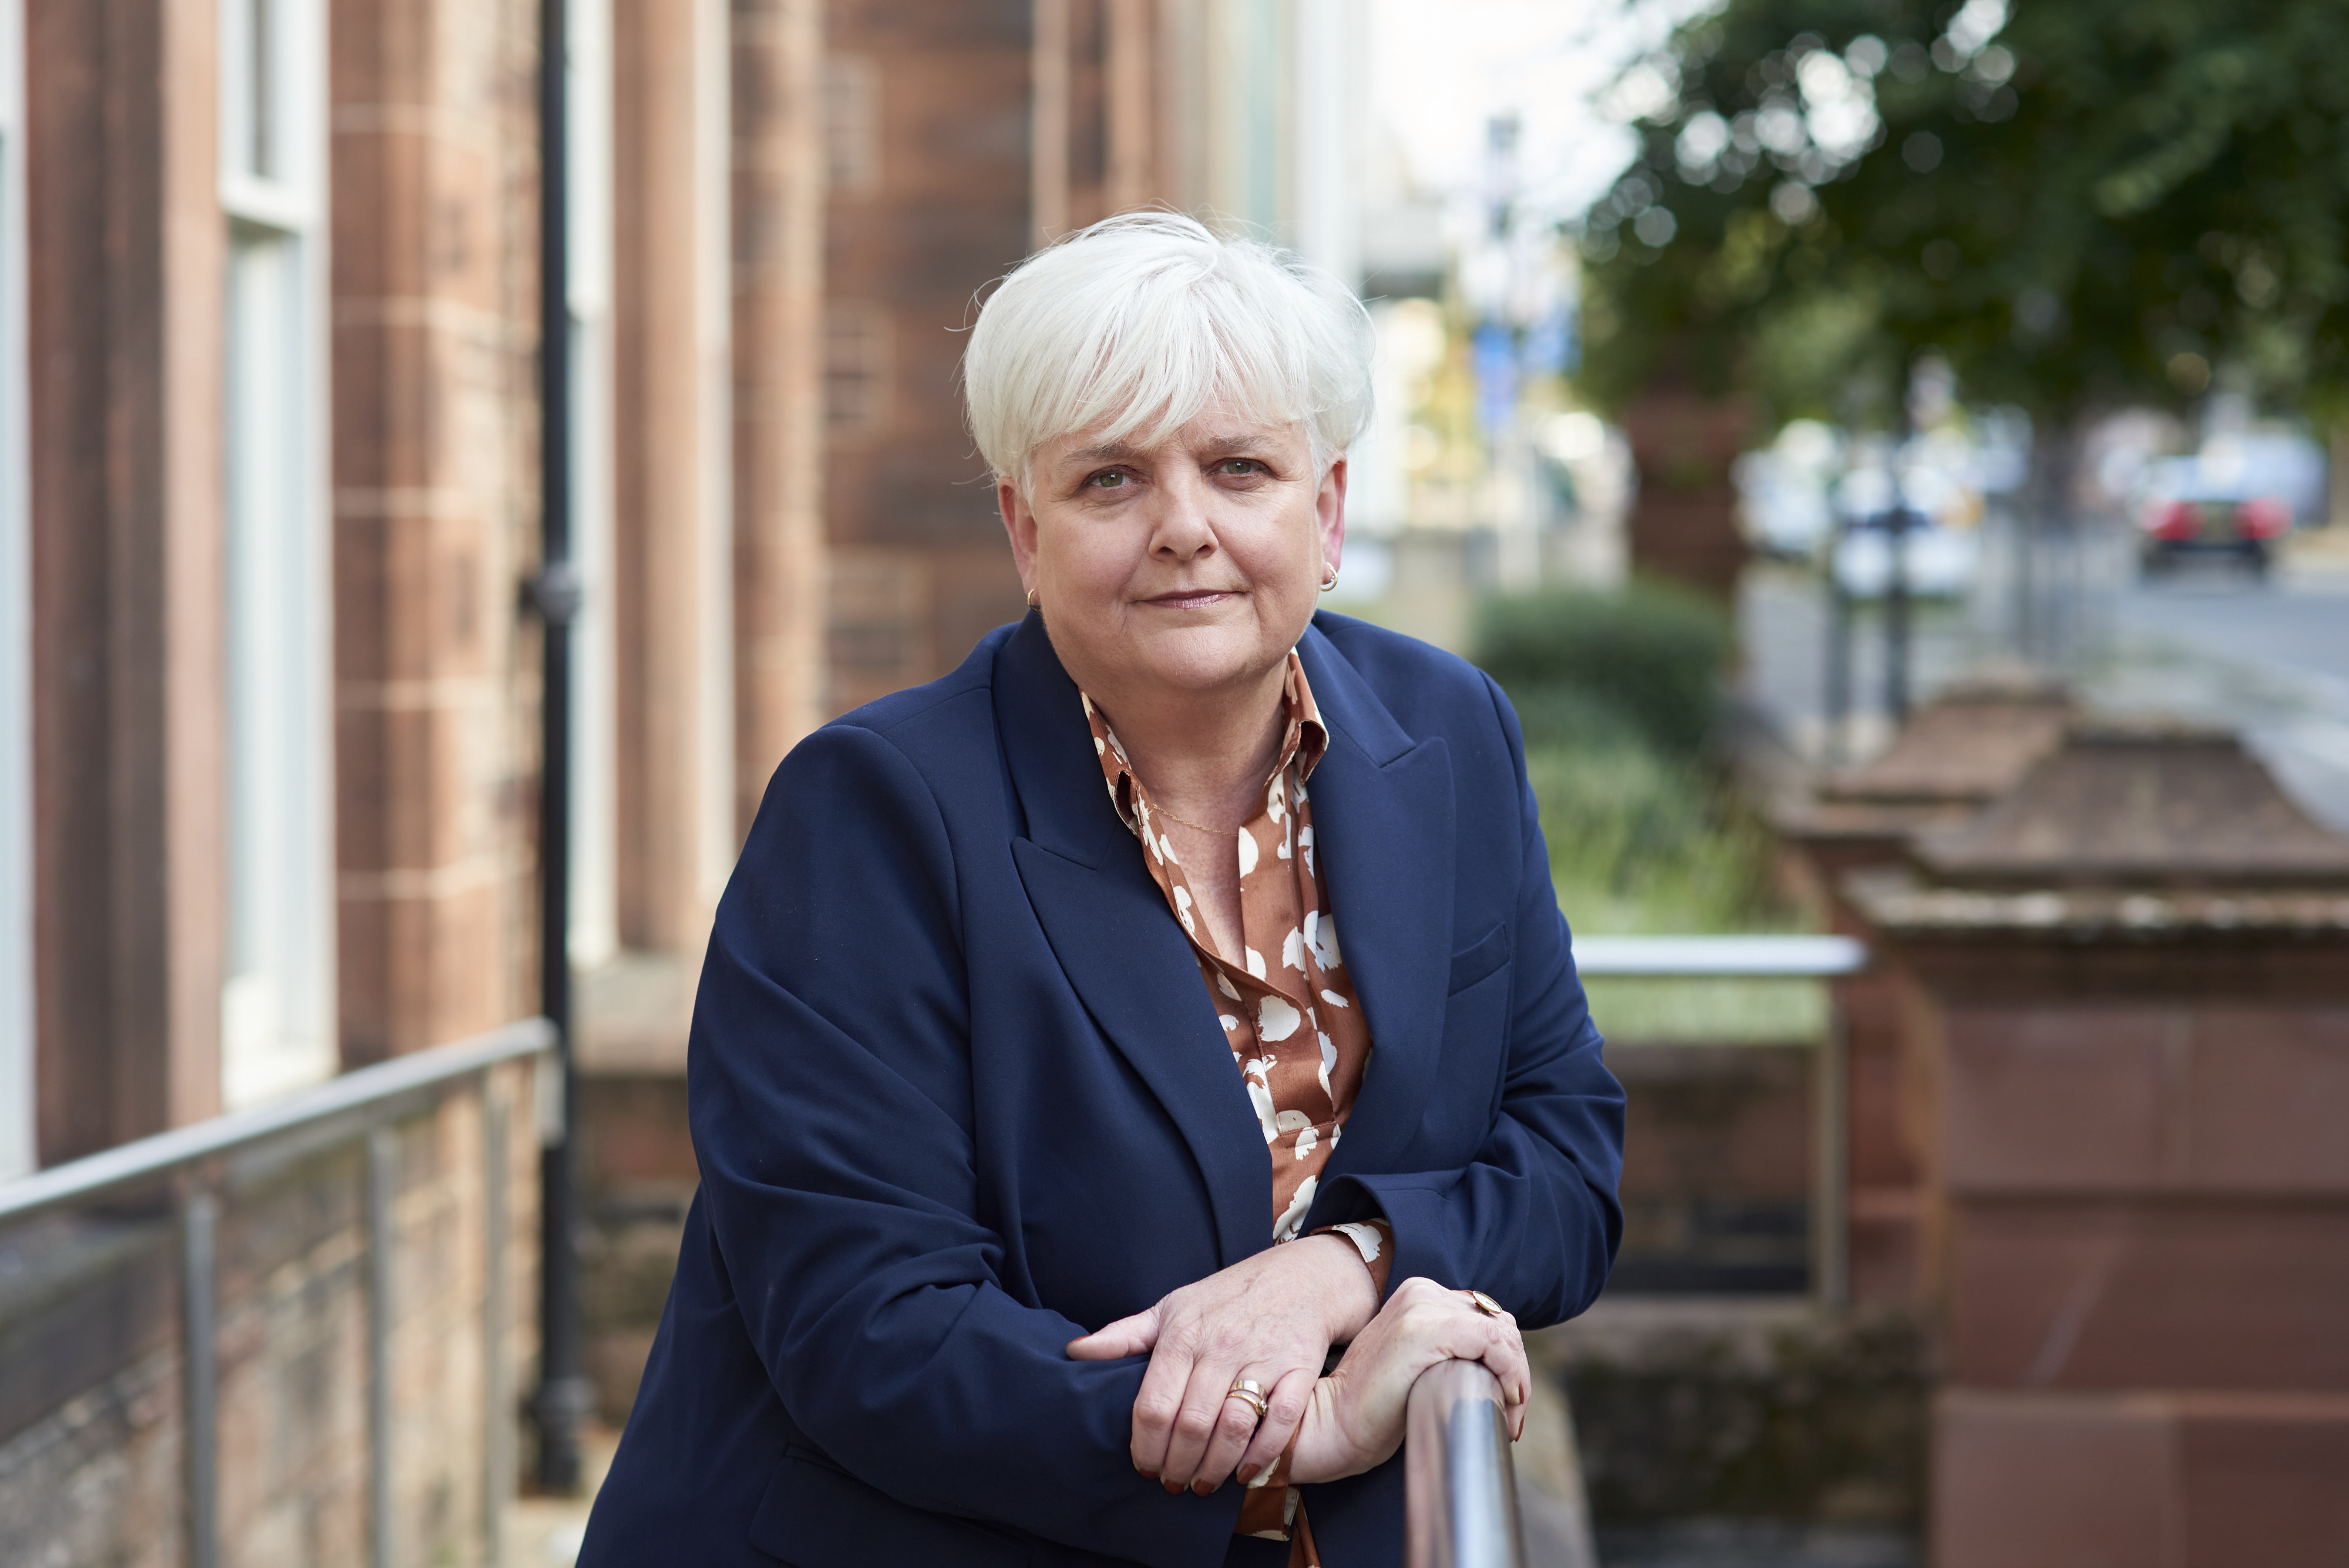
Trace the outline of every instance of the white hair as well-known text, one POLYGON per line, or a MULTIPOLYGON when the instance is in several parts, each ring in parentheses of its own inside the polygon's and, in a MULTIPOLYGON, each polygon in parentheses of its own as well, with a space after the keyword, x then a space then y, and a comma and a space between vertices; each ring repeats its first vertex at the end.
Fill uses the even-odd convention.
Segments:
POLYGON ((1081 431, 1148 448, 1160 444, 1220 398, 1268 424, 1306 424, 1317 471, 1357 440, 1371 417, 1372 336, 1368 315, 1350 288, 1298 256, 1246 237, 1221 238, 1191 216, 1147 211, 1104 219, 1033 254, 1009 274, 981 309, 963 358, 964 383, 972 433, 996 477, 1026 487, 1029 461, 1043 444, 1081 431))

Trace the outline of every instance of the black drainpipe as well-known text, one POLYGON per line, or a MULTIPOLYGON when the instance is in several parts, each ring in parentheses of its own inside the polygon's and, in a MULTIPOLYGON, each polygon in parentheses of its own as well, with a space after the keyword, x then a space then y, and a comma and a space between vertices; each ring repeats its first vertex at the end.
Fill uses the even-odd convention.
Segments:
POLYGON ((561 1085, 561 1126, 542 1153, 541 1382, 531 1405, 538 1431, 537 1483, 545 1492, 572 1493, 580 1485, 580 1427, 593 1402, 593 1387, 584 1375, 577 1292, 576 1207, 572 1137, 577 1114, 577 1077, 573 1048, 571 976, 568 959, 571 629, 580 604, 581 585, 571 554, 571 318, 568 300, 567 0, 540 0, 541 259, 542 564, 525 591, 543 625, 541 833, 541 1012, 554 1025, 561 1085))

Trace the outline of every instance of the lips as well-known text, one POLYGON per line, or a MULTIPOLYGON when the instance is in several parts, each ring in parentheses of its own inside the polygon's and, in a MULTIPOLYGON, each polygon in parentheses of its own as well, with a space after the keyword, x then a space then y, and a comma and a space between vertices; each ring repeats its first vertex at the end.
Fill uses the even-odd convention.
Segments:
POLYGON ((1143 604, 1163 607, 1181 609, 1204 607, 1237 594, 1241 590, 1230 588, 1196 587, 1174 590, 1142 600, 1143 604))

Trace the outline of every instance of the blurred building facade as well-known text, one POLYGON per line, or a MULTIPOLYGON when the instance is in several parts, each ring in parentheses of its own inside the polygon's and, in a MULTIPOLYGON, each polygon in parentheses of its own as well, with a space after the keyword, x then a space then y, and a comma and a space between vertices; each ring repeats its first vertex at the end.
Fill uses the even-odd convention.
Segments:
MULTIPOLYGON (((438 6, 416 0, 0 0, 0 1181, 527 1016, 537 1009, 539 630, 521 591, 539 553, 539 9, 533 0, 438 6)), ((797 738, 827 716, 950 668, 1020 597, 956 390, 960 338, 980 291, 1038 244, 1112 212, 1158 202, 1251 223, 1352 276, 1358 250, 1349 201, 1361 22, 1338 0, 569 0, 572 486, 584 607, 575 632, 573 921, 597 1366, 624 1404, 694 1178, 681 1116, 685 1026, 712 909, 770 773, 797 738)), ((78 1326, 94 1421, 137 1397, 119 1375, 147 1345, 78 1326)), ((486 1143, 454 1133, 411 1163, 460 1208, 485 1178, 486 1143)), ((10 1406, 0 1453, 55 1410, 10 1406)))
MULTIPOLYGON (((52 1164, 528 1012, 532 1006, 537 635, 518 590, 537 552, 535 5, 513 0, 452 12, 404 0, 215 0, 196 8, 5 0, 0 57, 0 607, 11 633, 0 659, 0 962, 26 1014, 0 1021, 0 1175, 52 1164)), ((1160 203, 1247 222, 1351 273, 1348 75, 1361 30, 1343 5, 1314 0, 572 0, 571 291, 581 572, 574 956, 591 978, 650 953, 690 960, 769 772, 823 717, 945 670, 1020 605, 989 492, 958 412, 958 339, 984 288, 1034 245, 1112 212, 1160 203)), ((656 986, 607 986, 614 1050, 639 1047, 624 1015, 656 986)))

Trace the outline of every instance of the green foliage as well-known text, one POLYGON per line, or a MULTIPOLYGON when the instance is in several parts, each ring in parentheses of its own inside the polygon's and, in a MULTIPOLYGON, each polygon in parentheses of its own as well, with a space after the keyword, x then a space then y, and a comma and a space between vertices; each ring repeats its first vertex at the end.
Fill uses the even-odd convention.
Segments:
POLYGON ((1854 417, 1852 389, 1900 386, 1899 368, 1926 348, 1946 356, 1971 399, 2009 401, 2060 421, 2102 404, 2190 401, 2219 374, 2269 398, 2302 400, 2329 413, 2349 406, 2349 5, 2329 0, 2015 0, 2011 18, 1992 0, 1730 0, 1721 12, 1682 26, 1661 57, 1633 68, 1651 96, 1638 160, 1588 221, 1590 395, 1618 402, 1659 374, 1712 391, 1763 390, 1779 419, 1804 412, 1854 417))
POLYGON ((1668 586, 1642 584, 1617 595, 1576 590, 1495 598, 1485 603, 1477 627, 1473 658, 1510 692, 1530 745, 1592 743, 1634 735, 1668 758, 1689 758, 1702 751, 1718 719, 1720 685, 1732 644, 1732 628, 1724 613, 1709 600, 1668 586))
POLYGON ((1713 768, 1690 759, 1671 757, 1619 732, 1593 744, 1557 743, 1528 752, 1528 774, 1540 812, 1560 901, 1576 929, 1607 933, 1715 932, 1749 929, 1766 915, 1773 849, 1766 831, 1713 768))
MULTIPOLYGON (((1642 585, 1620 594, 1559 592, 1486 601, 1479 621, 1475 659, 1506 688, 1526 737, 1528 774, 1547 839, 1557 901, 1576 932, 1589 934, 1719 933, 1801 927, 1804 911, 1786 907, 1774 888, 1775 841, 1727 770, 1709 753, 1733 633, 1725 616, 1713 602, 1668 587, 1642 585)), ((1642 1039, 1778 1040, 1816 1038, 1824 1025, 1824 993, 1810 982, 1592 981, 1593 1010, 1609 1033, 1642 1039)))

